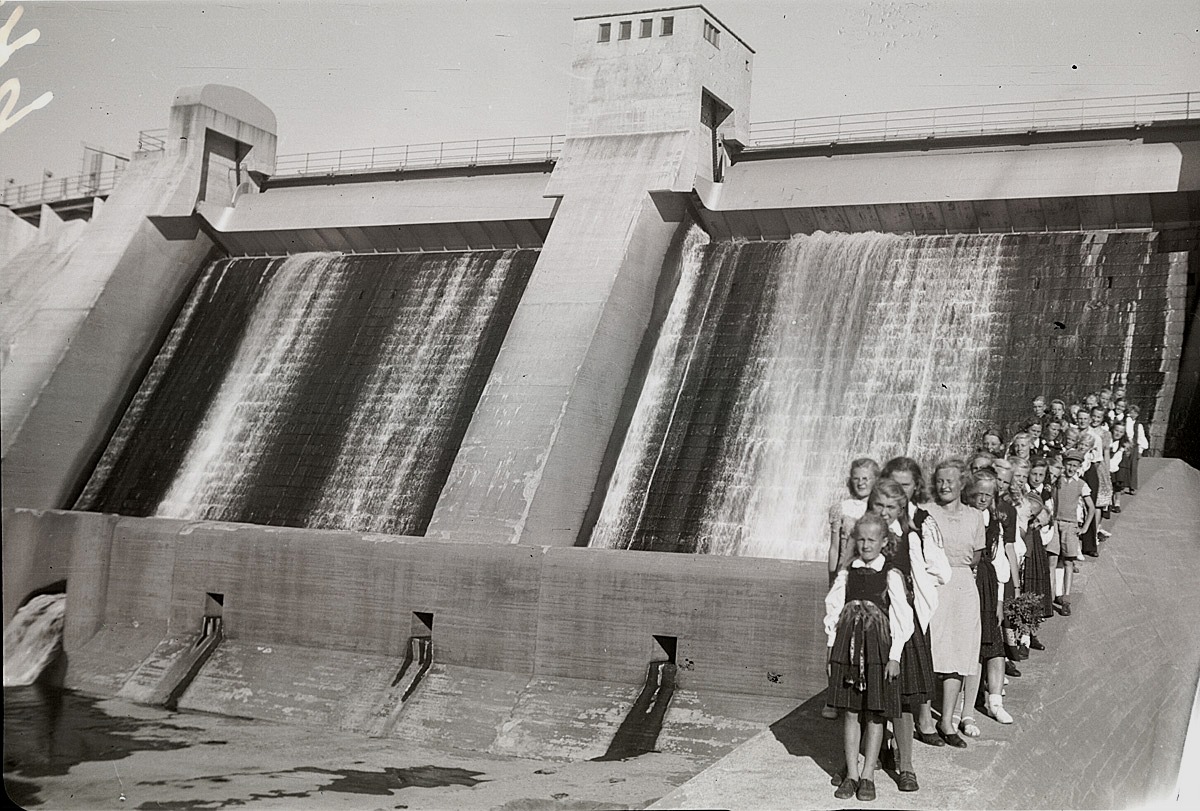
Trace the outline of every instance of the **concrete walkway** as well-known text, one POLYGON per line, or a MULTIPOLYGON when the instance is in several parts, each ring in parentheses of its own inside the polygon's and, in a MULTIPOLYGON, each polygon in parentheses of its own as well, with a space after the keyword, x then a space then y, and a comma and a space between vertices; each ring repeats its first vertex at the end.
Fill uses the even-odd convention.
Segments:
MULTIPOLYGON (((5 789, 24 807, 92 809, 214 809, 241 806, 288 809, 503 809, 507 811, 587 811, 622 808, 832 809, 859 803, 834 800, 830 777, 840 767, 840 723, 820 719, 821 694, 792 710, 750 697, 767 730, 758 734, 727 719, 753 716, 733 698, 677 696, 676 712, 698 724, 695 730, 677 719, 655 752, 625 761, 594 762, 571 742, 580 734, 579 717, 569 703, 549 701, 536 716, 547 723, 542 737, 561 744, 517 757, 445 747, 436 741, 471 739, 451 732, 469 725, 469 706, 455 715, 430 713, 428 739, 379 739, 327 729, 193 712, 181 713, 73 694, 40 725, 27 724, 18 703, 38 696, 5 691, 5 789), (745 742, 730 751, 722 740, 740 735, 745 742)), ((1128 808, 1173 798, 1200 667, 1200 608, 1193 564, 1200 542, 1200 473, 1176 461, 1146 460, 1143 488, 1110 527, 1114 533, 1098 560, 1088 559, 1079 578, 1073 617, 1050 619, 1040 635, 1049 648, 1021 664, 1024 676, 1012 680, 1005 703, 1017 722, 1006 728, 978 714, 983 736, 962 750, 914 745, 920 792, 899 794, 893 776, 877 773, 879 808, 1128 808)), ((489 727, 487 709, 478 703, 476 723, 489 727)), ((605 737, 590 725, 600 751, 605 737)))
MULTIPOLYGON (((1200 473, 1177 460, 1144 459, 1141 491, 1124 499, 1123 512, 1107 525, 1114 536, 1101 546, 1101 558, 1087 560, 1076 583, 1072 617, 1049 619, 1039 635, 1048 648, 1021 663, 1022 677, 1012 679, 1005 702, 1016 723, 1005 727, 976 712, 983 735, 963 751, 915 744, 914 761, 922 790, 908 795, 896 790, 895 776, 877 772, 877 806, 888 808, 1126 808, 1173 800, 1200 667, 1200 598, 1196 583, 1200 545, 1200 473)), ((816 696, 655 804, 650 808, 817 809, 860 805, 857 800, 836 801, 829 778, 841 767, 841 723, 820 718, 823 695, 816 696)))

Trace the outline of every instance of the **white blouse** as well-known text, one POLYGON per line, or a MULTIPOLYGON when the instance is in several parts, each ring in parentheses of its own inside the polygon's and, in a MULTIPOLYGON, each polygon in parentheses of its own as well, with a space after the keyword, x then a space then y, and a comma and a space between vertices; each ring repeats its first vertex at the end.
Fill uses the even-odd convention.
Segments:
MULTIPOLYGON (((913 633, 913 612, 908 603, 903 583, 903 578, 899 571, 892 569, 887 575, 887 591, 890 605, 888 610, 891 639, 889 659, 899 662, 902 649, 913 633)), ((827 636, 827 646, 833 648, 838 622, 845 604, 845 592, 848 572, 843 568, 838 573, 825 601, 826 611, 824 625, 827 636)), ((877 572, 882 570, 886 562, 882 553, 869 564, 856 556, 850 563, 851 568, 869 567, 877 572)))

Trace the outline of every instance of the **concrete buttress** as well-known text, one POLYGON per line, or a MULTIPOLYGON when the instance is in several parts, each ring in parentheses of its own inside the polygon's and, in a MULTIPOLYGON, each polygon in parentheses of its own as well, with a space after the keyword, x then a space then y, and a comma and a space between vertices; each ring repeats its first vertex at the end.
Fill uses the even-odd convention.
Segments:
POLYGON ((745 140, 752 51, 700 6, 643 14, 576 18, 571 115, 567 140, 546 192, 561 200, 539 258, 425 535, 440 539, 564 546, 574 545, 585 517, 636 356, 647 331, 666 252, 683 219, 684 195, 721 177, 722 139, 745 140))

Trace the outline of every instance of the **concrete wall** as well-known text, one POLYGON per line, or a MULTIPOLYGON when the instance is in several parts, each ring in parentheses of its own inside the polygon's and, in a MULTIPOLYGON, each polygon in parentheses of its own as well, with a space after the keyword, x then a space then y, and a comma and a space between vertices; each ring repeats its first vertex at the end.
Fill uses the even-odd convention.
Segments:
POLYGON ((49 371, 63 351, 65 330, 75 323, 79 313, 62 306, 62 290, 71 291, 78 282, 79 267, 66 274, 75 248, 88 226, 84 219, 65 222, 48 206, 43 206, 38 226, 31 225, 5 209, 0 209, 0 221, 13 239, 8 242, 13 251, 6 256, 0 249, 0 354, 4 384, 0 392, 0 430, 3 434, 0 452, 6 454, 17 430, 28 414, 49 371))
POLYGON ((701 5, 636 13, 576 17, 573 34, 573 62, 568 138, 599 133, 653 132, 678 129, 682 121, 689 127, 700 125, 701 87, 717 97, 734 111, 719 129, 727 137, 743 142, 748 140, 750 90, 754 51, 701 5), (706 23, 721 32, 715 45, 703 37, 706 23), (641 20, 652 20, 652 36, 641 38, 641 20), (610 24, 611 38, 606 42, 599 41, 599 26, 610 24), (626 40, 619 39, 621 22, 631 23, 631 37, 626 40), (673 18, 673 34, 663 37, 663 17, 673 18))
POLYGON ((198 207, 222 247, 230 254, 270 255, 318 250, 359 252, 457 250, 541 246, 558 201, 543 195, 549 176, 549 164, 515 170, 512 166, 486 170, 471 168, 405 175, 404 179, 314 178, 305 183, 292 181, 271 185, 262 192, 240 194, 230 207, 203 201, 198 207))
POLYGON ((57 276, 51 302, 23 327, 19 338, 28 353, 9 352, 5 360, 5 389, 19 392, 19 397, 5 397, 3 498, 6 505, 48 509, 65 506, 72 500, 123 409, 134 383, 140 377, 212 245, 192 215, 207 186, 205 179, 214 150, 209 135, 235 151, 244 172, 273 172, 275 142, 273 114, 259 102, 236 88, 208 85, 181 91, 173 108, 167 150, 138 156, 90 223, 57 276))
POLYGON ((716 210, 799 208, 953 200, 983 200, 1121 195, 1198 190, 1200 179, 1187 168, 1200 162, 1200 127, 1173 130, 1173 138, 1150 138, 1138 133, 1079 142, 1026 144, 990 143, 985 139, 968 146, 899 149, 880 144, 872 151, 780 157, 765 151, 751 160, 740 160, 728 169, 725 182, 710 207, 716 210))
POLYGON ((658 12, 640 15, 654 21, 652 36, 641 38, 638 14, 576 19, 568 137, 545 194, 562 198, 534 271, 426 533, 431 538, 571 546, 580 534, 620 409, 622 396, 650 324, 664 258, 683 217, 681 201, 650 195, 667 189, 688 193, 712 173, 712 134, 700 120, 705 91, 715 95, 735 111, 728 126, 738 127, 749 104, 750 50, 726 30, 719 46, 703 36, 706 25, 716 32, 716 21, 700 5, 671 10, 675 29, 664 37, 658 12), (609 42, 598 42, 600 24, 612 25, 609 42), (621 39, 621 21, 630 21, 630 38, 621 39))
POLYGON ((112 689, 164 638, 197 630, 210 592, 224 594, 223 624, 228 640, 400 658, 413 627, 413 611, 432 613, 437 663, 533 676, 596 679, 639 685, 656 650, 653 635, 677 636, 680 687, 803 699, 823 687, 825 647, 820 625, 826 582, 822 565, 810 563, 518 545, 428 543, 416 538, 80 513, 5 509, 4 582, 6 617, 25 594, 65 576, 68 581, 68 682, 96 693, 112 689), (95 645, 131 652, 105 663, 95 645))

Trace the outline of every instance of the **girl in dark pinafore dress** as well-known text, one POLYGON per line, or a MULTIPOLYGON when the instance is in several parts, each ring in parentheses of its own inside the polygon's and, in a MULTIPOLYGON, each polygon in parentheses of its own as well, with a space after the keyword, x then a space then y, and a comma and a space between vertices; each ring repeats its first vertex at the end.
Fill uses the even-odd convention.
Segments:
POLYGON ((878 514, 889 523, 890 538, 884 553, 890 564, 900 571, 904 581, 907 601, 914 614, 913 631, 903 648, 900 661, 901 716, 893 722, 900 792, 909 792, 919 790, 912 758, 912 746, 915 730, 914 715, 919 714, 921 705, 931 703, 939 686, 933 665, 930 643, 923 627, 928 621, 928 612, 923 613, 917 600, 924 599, 927 606, 931 591, 937 591, 924 552, 924 543, 919 529, 911 523, 908 498, 902 486, 889 479, 880 479, 868 499, 868 511, 878 514))
POLYGON ((900 656, 913 630, 913 614, 906 595, 902 576, 881 554, 889 536, 886 520, 870 512, 855 523, 852 535, 858 553, 845 568, 839 570, 826 600, 825 626, 829 648, 829 704, 844 710, 844 733, 845 775, 834 796, 842 800, 856 795, 861 801, 875 799, 874 775, 883 734, 883 720, 901 715, 900 656), (857 762, 864 726, 866 731, 862 771, 857 762))

